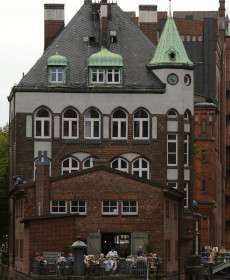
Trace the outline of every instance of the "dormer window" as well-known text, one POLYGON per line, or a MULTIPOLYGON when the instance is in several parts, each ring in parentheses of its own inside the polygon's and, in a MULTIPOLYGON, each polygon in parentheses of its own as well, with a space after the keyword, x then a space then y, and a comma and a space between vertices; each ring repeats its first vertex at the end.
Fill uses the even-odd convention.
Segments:
POLYGON ((65 72, 63 68, 61 67, 51 67, 53 68, 49 68, 49 82, 52 83, 63 83, 61 84, 65 83, 65 72))
POLYGON ((104 48, 102 48, 102 50, 90 56, 88 60, 89 72, 89 76, 90 74, 89 80, 90 84, 96 85, 97 84, 120 84, 122 79, 121 78, 122 69, 123 65, 123 61, 122 56, 111 52, 108 50, 104 48))
POLYGON ((54 55, 49 57, 47 61, 48 71, 48 80, 50 84, 65 84, 66 82, 66 71, 68 62, 67 61, 66 57, 62 56, 57 53, 54 55))

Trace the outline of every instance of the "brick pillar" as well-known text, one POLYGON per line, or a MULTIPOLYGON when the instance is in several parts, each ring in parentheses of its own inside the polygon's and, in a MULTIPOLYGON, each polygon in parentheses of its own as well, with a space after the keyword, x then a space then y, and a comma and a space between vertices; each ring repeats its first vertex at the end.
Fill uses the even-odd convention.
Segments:
POLYGON ((46 49, 60 33, 64 28, 65 24, 64 17, 64 4, 45 4, 44 7, 44 47, 45 51, 46 49))
POLYGON ((49 193, 49 188, 50 184, 49 179, 49 172, 50 164, 49 160, 47 156, 47 152, 43 152, 43 154, 40 150, 38 154, 38 159, 36 162, 36 174, 35 178, 36 204, 36 213, 38 216, 42 216, 48 214, 49 212, 49 200, 50 202, 49 193))

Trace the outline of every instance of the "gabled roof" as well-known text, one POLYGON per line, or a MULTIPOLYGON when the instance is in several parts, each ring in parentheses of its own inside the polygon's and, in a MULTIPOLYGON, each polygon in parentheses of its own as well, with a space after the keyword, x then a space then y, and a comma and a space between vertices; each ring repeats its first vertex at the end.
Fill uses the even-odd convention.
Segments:
POLYGON ((160 68, 158 67, 179 67, 183 68, 186 67, 190 68, 194 67, 192 62, 189 58, 186 51, 183 43, 180 36, 176 25, 174 19, 170 16, 169 16, 166 22, 158 44, 153 56, 152 60, 150 61, 149 66, 160 68))
MULTIPOLYGON (((88 58, 92 55, 100 51, 102 46, 99 44, 88 44, 83 38, 95 36, 97 43, 100 37, 100 22, 92 16, 92 4, 86 2, 61 33, 46 50, 29 72, 25 75, 16 88, 16 90, 33 89, 39 91, 40 89, 44 90, 49 87, 47 76, 47 59, 57 52, 68 59, 68 79, 64 87, 73 89, 83 88, 88 89, 88 58)), ((117 4, 111 4, 111 20, 108 21, 108 32, 115 30, 117 34, 117 42, 106 46, 109 51, 123 57, 123 71, 124 75, 123 80, 122 89, 150 89, 154 92, 156 90, 165 90, 165 86, 146 66, 150 60, 154 49, 154 45, 120 8, 117 4)))
POLYGON ((88 60, 88 66, 97 66, 106 67, 110 66, 117 67, 122 67, 123 65, 123 59, 121 55, 113 53, 107 49, 106 48, 102 48, 101 51, 91 55, 88 60))

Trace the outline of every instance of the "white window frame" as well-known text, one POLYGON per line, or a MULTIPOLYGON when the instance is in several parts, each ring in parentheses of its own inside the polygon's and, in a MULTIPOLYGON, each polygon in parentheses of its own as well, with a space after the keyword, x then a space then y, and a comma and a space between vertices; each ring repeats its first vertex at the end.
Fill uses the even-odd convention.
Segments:
POLYGON ((51 115, 49 111, 46 109, 42 108, 37 111, 36 110, 34 121, 34 134, 35 138, 40 139, 47 139, 51 138, 51 115), (43 109, 47 111, 49 115, 49 117, 37 117, 38 112, 43 109), (44 125, 47 120, 49 123, 49 135, 47 136, 44 135, 45 128, 44 130, 45 125, 44 125), (41 124, 41 135, 38 135, 36 134, 37 122, 40 122, 41 124))
POLYGON ((78 139, 79 137, 79 115, 75 110, 71 109, 67 109, 67 111, 66 109, 62 116, 62 138, 65 139, 78 139), (77 114, 77 118, 65 118, 64 115, 68 110, 72 110, 77 114), (77 122, 77 136, 73 136, 73 130, 72 132, 73 122, 77 122), (64 136, 64 123, 67 122, 68 122, 68 126, 69 134, 68 136, 64 136))
POLYGON ((57 66, 59 67, 50 66, 48 70, 49 72, 49 83, 56 84, 64 84, 66 82, 66 78, 65 67, 57 66), (59 74, 63 75, 62 76, 62 78, 63 79, 59 80, 59 74), (53 75, 54 74, 56 79, 54 80, 52 79, 53 75))
POLYGON ((167 186, 171 188, 176 189, 178 188, 178 182, 172 181, 168 181, 167 184, 167 186), (175 186, 170 186, 170 184, 173 184, 175 186))
POLYGON ((188 167, 189 165, 189 145, 190 135, 186 133, 185 135, 184 133, 184 167, 188 167))
POLYGON ((139 118, 135 117, 135 114, 139 111, 141 110, 139 110, 134 113, 133 124, 133 139, 136 140, 148 140, 150 137, 150 120, 149 115, 144 109, 143 111, 149 116, 146 118, 139 118), (143 123, 147 121, 148 123, 148 137, 143 137, 143 123), (135 137, 135 122, 138 122, 139 128, 139 137, 135 137))
POLYGON ((178 162, 178 135, 174 133, 168 133, 167 136, 167 166, 177 166, 178 162), (175 143, 176 147, 176 151, 172 153, 171 151, 169 154, 169 143, 175 143), (169 155, 172 154, 176 154, 176 163, 169 163, 169 155), (169 136, 173 136, 171 135, 175 136, 175 139, 169 139, 169 136))
POLYGON ((84 200, 78 199, 80 200, 71 200, 70 203, 70 213, 73 214, 86 215, 87 213, 87 202, 84 200), (85 211, 83 212, 79 211, 79 209, 80 207, 84 207, 85 209, 85 211), (85 205, 84 206, 80 206, 80 205, 79 206, 80 202, 84 202, 85 205), (72 209, 73 207, 78 208, 78 211, 73 211, 72 209), (72 206, 73 202, 77 202, 78 205, 77 206, 73 206, 73 204, 72 206))
POLYGON ((142 173, 143 171, 147 171, 147 177, 146 179, 148 179, 150 178, 150 165, 149 161, 143 158, 137 158, 139 159, 135 159, 132 163, 132 174, 133 176, 135 171, 136 171, 140 172, 139 173, 138 177, 145 179, 142 177, 142 173), (142 161, 145 161, 147 164, 147 168, 143 168, 142 165, 142 161), (134 167, 134 163, 137 161, 139 161, 139 168, 134 167))
POLYGON ((83 161, 82 166, 83 171, 84 170, 92 168, 94 165, 94 158, 92 157, 88 157, 90 158, 87 158, 83 161), (90 166, 88 167, 85 166, 85 164, 89 159, 90 163, 90 166))
POLYGON ((188 112, 185 112, 184 115, 184 121, 188 122, 190 120, 190 116, 188 112))
POLYGON ((67 201, 65 200, 51 200, 50 203, 50 213, 53 214, 67 214, 67 201), (60 210, 58 209, 63 208, 66 210, 63 212, 58 211, 56 212, 57 211, 53 211, 53 207, 55 207, 59 208, 57 209, 60 210), (60 201, 64 201, 65 202, 65 206, 60 206, 60 201), (58 202, 58 203, 57 207, 56 205, 54 206, 53 203, 54 202, 58 202))
POLYGON ((90 68, 90 83, 93 84, 103 84, 105 83, 106 73, 105 69, 101 68, 90 68), (95 81, 93 81, 93 74, 96 74, 97 76, 97 80, 95 81), (103 74, 103 81, 100 81, 99 78, 100 74, 103 74))
POLYGON ((111 125, 111 135, 113 140, 127 140, 128 134, 128 120, 127 113, 124 111, 120 109, 119 109, 115 111, 112 116, 111 125), (120 110, 127 116, 124 118, 115 118, 113 117, 114 113, 115 113, 119 110, 120 110), (113 124, 116 123, 117 123, 118 127, 118 136, 116 137, 113 136, 113 124), (126 130, 125 132, 125 136, 123 137, 122 138, 121 133, 122 123, 125 123, 126 130))
POLYGON ((189 206, 189 183, 187 182, 185 182, 184 191, 184 207, 186 210, 189 206))
POLYGON ((116 170, 127 173, 129 172, 129 165, 128 161, 122 158, 115 158, 111 163, 111 168, 113 168, 113 166, 112 166, 115 161, 118 161, 118 168, 115 168, 115 170, 116 170), (127 168, 122 168, 121 165, 122 161, 126 162, 127 166, 127 168))
POLYGON ((138 202, 135 200, 124 200, 126 201, 122 201, 121 206, 121 214, 127 216, 139 215, 138 214, 138 202), (134 212, 128 211, 130 212, 124 212, 124 207, 128 208, 129 210, 134 207, 136 208, 136 211, 134 212), (136 204, 136 206, 131 206, 130 204, 131 202, 135 202, 136 204), (129 202, 129 206, 124 206, 124 202, 129 202))
POLYGON ((115 216, 117 216, 119 213, 118 204, 119 206, 118 201, 119 200, 103 200, 101 204, 101 211, 102 215, 115 216), (104 207, 108 207, 110 209, 115 206, 111 206, 111 202, 116 202, 116 211, 110 212, 109 210, 108 212, 106 211, 105 213, 104 208, 104 207), (109 205, 108 206, 104 206, 104 202, 109 202, 109 205))
POLYGON ((65 171, 68 171, 69 174, 76 172, 78 172, 80 169, 80 163, 77 159, 70 157, 65 159, 64 159, 61 164, 61 173, 62 175, 66 175, 67 174, 63 172, 65 171), (69 167, 63 167, 63 163, 67 160, 69 161, 69 167), (73 167, 73 160, 77 162, 78 164, 78 169, 77 167, 73 167))
POLYGON ((84 138, 86 139, 93 140, 97 140, 101 138, 101 116, 99 112, 97 110, 93 109, 92 110, 95 110, 99 115, 99 117, 97 118, 92 118, 86 117, 86 114, 91 111, 91 108, 89 111, 88 109, 84 116, 84 138), (99 122, 99 136, 97 137, 91 135, 94 135, 95 131, 95 127, 94 126, 96 122, 99 122), (90 135, 92 136, 86 136, 86 123, 89 122, 90 122, 90 135))
POLYGON ((117 68, 108 68, 110 69, 106 69, 106 80, 107 84, 120 84, 121 82, 121 70, 117 68), (113 81, 109 82, 108 76, 111 72, 112 76, 112 80, 113 81), (119 81, 117 83, 115 80, 115 76, 117 73, 119 77, 119 81))

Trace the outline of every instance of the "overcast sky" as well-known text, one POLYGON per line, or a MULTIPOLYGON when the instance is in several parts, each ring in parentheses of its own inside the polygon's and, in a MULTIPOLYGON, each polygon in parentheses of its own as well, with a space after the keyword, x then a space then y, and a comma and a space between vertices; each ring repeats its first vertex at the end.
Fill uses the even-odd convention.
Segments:
MULTIPOLYGON (((8 0, 6 1, 1 1, 0 22, 1 29, 0 36, 0 114, 0 127, 6 124, 8 120, 8 104, 7 97, 9 94, 12 86, 18 83, 22 76, 23 72, 27 72, 41 55, 43 51, 43 3, 65 3, 65 12, 66 24, 71 19, 83 3, 83 0, 19 0, 8 0)), ((186 0, 172 0, 172 4, 173 10, 218 10, 219 0, 196 0, 192 1, 186 0)), ((168 0, 118 0, 118 3, 123 10, 138 10, 138 4, 153 4, 158 5, 158 10, 168 10, 169 3, 168 0)), ((230 0, 227 0, 227 9, 230 5, 230 0)))

